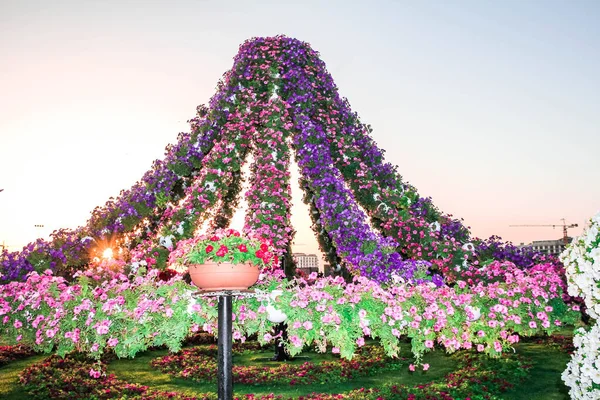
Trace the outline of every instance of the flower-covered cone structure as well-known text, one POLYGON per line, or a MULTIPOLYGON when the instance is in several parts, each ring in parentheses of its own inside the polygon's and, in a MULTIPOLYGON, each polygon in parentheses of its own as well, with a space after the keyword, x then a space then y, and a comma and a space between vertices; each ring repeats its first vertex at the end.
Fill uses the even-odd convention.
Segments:
POLYGON ((393 166, 384 162, 383 153, 370 136, 370 127, 363 124, 339 93, 319 54, 306 43, 282 36, 252 39, 242 44, 231 69, 225 73, 208 105, 198 107, 197 116, 190 121, 191 132, 179 134, 177 143, 167 147, 165 159, 155 162, 150 170, 134 186, 95 210, 86 225, 75 230, 55 231, 50 241, 37 240, 18 253, 5 253, 2 262, 4 280, 15 280, 32 270, 42 271, 49 268, 66 277, 83 266, 108 243, 130 253, 132 260, 145 260, 151 264, 163 265, 170 250, 179 240, 190 237, 207 221, 212 228, 226 227, 238 203, 242 184, 242 168, 252 154, 250 189, 245 195, 249 205, 244 230, 272 240, 278 254, 286 253, 294 234, 290 221, 291 198, 289 165, 293 155, 299 167, 305 202, 310 205, 313 228, 323 251, 331 265, 339 265, 353 273, 386 282, 392 274, 411 279, 420 264, 442 271, 462 265, 471 249, 464 245, 469 239, 469 232, 459 221, 443 214, 402 179, 393 166))
MULTIPOLYGON (((233 303, 233 339, 240 340, 255 336, 263 345, 278 338, 273 310, 283 315, 288 337, 282 340, 288 354, 294 356, 309 346, 350 359, 368 338, 377 340, 389 356, 398 357, 402 338, 410 338, 416 365, 424 354, 439 346, 449 352, 465 349, 497 356, 513 347, 520 337, 552 332, 577 321, 579 306, 568 303, 561 263, 499 244, 495 238, 471 243, 468 230, 459 221, 443 214, 401 179, 395 168, 383 160, 383 153, 370 137, 370 127, 363 125, 340 95, 318 54, 305 43, 284 36, 253 39, 242 45, 232 68, 224 76, 208 106, 200 106, 189 133, 184 133, 134 186, 95 210, 86 225, 77 229, 56 231, 50 241, 39 240, 17 253, 4 252, 0 258, 2 279, 10 283, 0 285, 0 334, 12 343, 30 344, 34 349, 64 355, 75 350, 100 358, 105 351, 131 357, 152 346, 166 345, 176 352, 192 331, 216 332, 218 321, 216 298, 194 296, 197 290, 172 271, 155 269, 185 253, 186 246, 205 229, 217 232, 228 225, 240 198, 244 163, 251 159, 244 231, 272 243, 275 255, 287 254, 295 231, 291 225, 290 164, 294 156, 300 171, 300 182, 318 240, 330 263, 355 276, 318 277, 316 273, 305 278, 283 279, 277 274, 265 274, 254 287, 255 296, 240 298, 233 303), (119 252, 119 260, 88 264, 108 246, 119 252), (134 268, 145 263, 149 268, 134 268)), ((565 377, 580 387, 589 384, 573 382, 579 364, 574 364, 565 377)), ((100 372, 91 370, 90 375, 97 378, 100 372)))

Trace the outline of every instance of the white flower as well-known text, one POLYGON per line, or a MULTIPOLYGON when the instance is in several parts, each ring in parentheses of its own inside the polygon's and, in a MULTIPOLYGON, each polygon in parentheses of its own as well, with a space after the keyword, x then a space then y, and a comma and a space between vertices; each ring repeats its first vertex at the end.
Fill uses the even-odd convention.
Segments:
MULTIPOLYGON (((600 317, 600 247, 593 243, 599 243, 600 237, 600 212, 590 220, 590 226, 583 232, 582 236, 573 241, 559 257, 564 264, 568 282, 568 294, 582 297, 587 308, 587 313, 596 320, 600 317)), ((583 328, 577 330, 573 341, 576 348, 566 369, 561 376, 566 385, 570 387, 570 395, 572 399, 600 399, 600 389, 592 388, 593 384, 600 385, 600 323, 597 322, 587 333, 583 328)))
POLYGON ((209 182, 205 183, 205 186, 209 191, 214 192, 216 189, 215 183, 211 181, 212 182, 209 182))
POLYGON ((467 305, 466 307, 465 305, 465 310, 467 311, 468 321, 473 321, 478 320, 481 316, 481 312, 480 308, 467 305))
POLYGON ((384 212, 388 212, 390 207, 389 206, 382 202, 378 205, 377 210, 379 210, 379 208, 383 206, 384 208, 384 212))
POLYGON ((391 274, 391 278, 394 283, 397 284, 404 283, 406 282, 405 279, 400 276, 394 272, 394 273, 391 274))
POLYGON ((173 248, 172 238, 173 239, 174 239, 174 235, 170 235, 165 237, 161 236, 159 239, 159 243, 160 245, 165 247, 170 250, 174 249, 173 248))
POLYGON ((463 250, 468 251, 474 251, 475 249, 474 245, 473 244, 469 242, 470 243, 465 243, 462 247, 463 250))
POLYGON ((177 228, 176 231, 178 235, 182 235, 184 232, 184 226, 183 221, 179 223, 177 228))
POLYGON ((566 385, 570 387, 570 395, 572 399, 596 399, 600 398, 600 390, 596 389, 592 389, 592 383, 600 384, 600 343, 599 339, 600 335, 600 325, 596 324, 587 332, 581 328, 577 330, 574 338, 574 342, 576 349, 566 369, 561 376, 566 385))

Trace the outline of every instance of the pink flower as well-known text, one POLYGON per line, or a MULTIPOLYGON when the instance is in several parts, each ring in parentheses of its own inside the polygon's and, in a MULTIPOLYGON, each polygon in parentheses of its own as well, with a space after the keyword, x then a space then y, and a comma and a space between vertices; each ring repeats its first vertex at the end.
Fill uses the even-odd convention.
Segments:
POLYGON ((15 328, 18 329, 22 327, 22 325, 21 321, 17 320, 15 320, 13 325, 14 325, 15 328))
POLYGON ((311 321, 306 321, 303 323, 303 327, 307 330, 311 330, 313 327, 313 325, 311 321))
POLYGON ((426 340, 425 343, 424 342, 426 348, 433 348, 434 346, 434 342, 431 340, 426 340))
POLYGON ((410 364, 409 366, 409 370, 412 372, 416 371, 415 370, 415 366, 414 364, 410 364))
POLYGON ((543 328, 549 328, 550 324, 551 323, 547 320, 544 320, 541 325, 542 325, 543 328))
POLYGON ((91 346, 90 351, 93 352, 97 352, 99 348, 99 344, 97 343, 95 343, 91 346))
POLYGON ((479 352, 483 352, 485 347, 484 346, 483 344, 478 344, 477 347, 477 351, 479 352))
POLYGON ((422 366, 424 371, 427 371, 429 369, 430 365, 428 364, 423 364, 423 366, 422 366))
POLYGON ((112 323, 110 320, 103 320, 95 325, 96 331, 99 335, 107 334, 109 332, 109 328, 112 323))
POLYGON ((294 335, 289 338, 291 343, 296 347, 301 347, 303 346, 303 342, 302 341, 298 336, 294 335))
POLYGON ((101 372, 99 371, 93 370, 95 369, 90 369, 89 375, 93 378, 96 378, 94 379, 100 378, 101 374, 101 372))
POLYGON ((357 345, 360 347, 364 346, 365 343, 364 338, 358 338, 356 341, 357 345))
POLYGON ((119 340, 116 338, 111 337, 107 342, 110 347, 114 347, 118 344, 119 340))
POLYGON ((530 321, 529 323, 529 327, 533 329, 537 328, 537 325, 535 321, 530 321))
POLYGON ((538 312, 536 315, 538 319, 543 320, 541 321, 546 320, 547 320, 547 314, 543 312, 538 312))
POLYGON ((340 349, 337 347, 333 347, 332 349, 332 353, 334 354, 338 354, 340 353, 340 349))

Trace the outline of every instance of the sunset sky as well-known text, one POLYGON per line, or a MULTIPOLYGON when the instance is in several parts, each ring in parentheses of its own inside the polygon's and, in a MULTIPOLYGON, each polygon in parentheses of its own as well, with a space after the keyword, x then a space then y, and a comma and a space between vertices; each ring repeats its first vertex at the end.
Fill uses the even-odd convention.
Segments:
MULTIPOLYGON (((0 190, 0 241, 13 250, 58 228, 83 225, 94 208, 135 183, 181 132, 188 129, 186 121, 194 116, 196 106, 208 102, 221 75, 231 67, 239 45, 250 37, 283 34, 308 42, 320 53, 343 96, 348 98, 353 110, 374 129, 373 136, 403 177, 444 211, 463 218, 474 236, 485 237, 496 234, 516 243, 562 237, 561 228, 509 228, 510 224, 546 224, 577 223, 580 227, 568 232, 578 236, 583 225, 600 207, 600 2, 536 0, 375 1, 301 1, 105 1, 67 0, 58 2, 18 0, 0 1, 0 190)), ((313 252, 316 246, 308 227, 306 209, 295 209, 296 251, 313 252)))

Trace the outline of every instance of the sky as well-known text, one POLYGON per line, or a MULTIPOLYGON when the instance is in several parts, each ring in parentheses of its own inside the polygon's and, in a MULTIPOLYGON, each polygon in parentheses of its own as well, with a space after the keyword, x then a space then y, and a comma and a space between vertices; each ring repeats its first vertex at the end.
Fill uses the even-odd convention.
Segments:
MULTIPOLYGON (((320 54, 342 94, 364 123, 372 125, 374 138, 403 177, 445 212, 463 219, 475 237, 496 235, 516 243, 561 238, 561 227, 508 227, 517 224, 544 225, 579 224, 568 234, 579 235, 585 222, 600 209, 600 23, 600 3, 596 1, 511 0, 397 1, 182 1, 72 0, 56 1, 2 0, 0 8, 0 190, 0 243, 14 250, 61 227, 74 228, 85 223, 93 209, 135 183, 187 126, 198 104, 207 104, 221 75, 231 67, 240 44, 251 37, 284 34, 310 43, 320 54)), ((294 251, 315 252, 316 245, 296 188, 293 221, 297 231, 294 251)))

